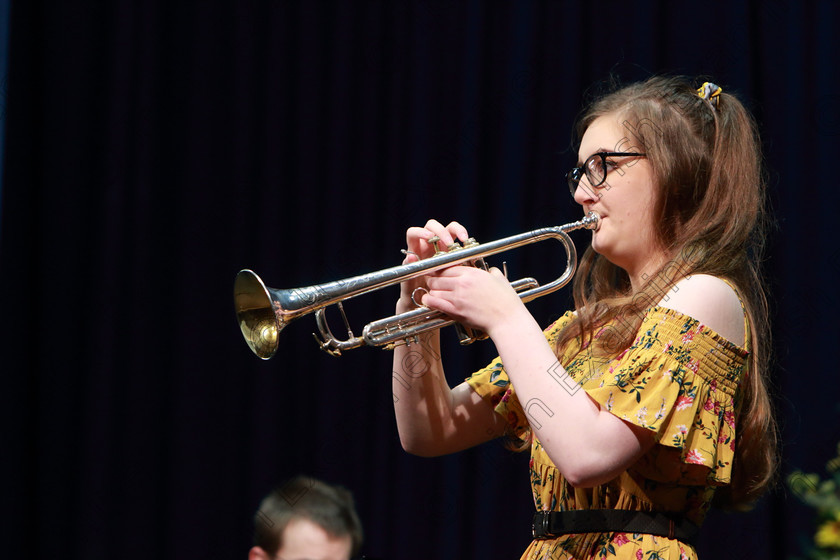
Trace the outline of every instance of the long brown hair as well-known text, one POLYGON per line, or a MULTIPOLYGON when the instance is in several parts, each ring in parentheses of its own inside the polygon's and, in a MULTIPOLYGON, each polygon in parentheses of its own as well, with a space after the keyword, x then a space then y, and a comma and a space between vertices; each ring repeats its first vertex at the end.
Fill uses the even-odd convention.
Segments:
POLYGON ((659 191, 653 214, 657 239, 671 259, 637 291, 633 293, 627 274, 588 247, 582 258, 572 286, 577 316, 560 335, 557 342, 557 352, 570 342, 589 343, 593 352, 612 357, 632 344, 646 310, 661 300, 677 281, 691 274, 711 274, 734 283, 746 307, 750 328, 750 359, 742 387, 743 392, 731 485, 718 494, 719 505, 740 508, 750 506, 773 480, 776 467, 776 427, 766 380, 769 368, 770 338, 766 292, 760 269, 768 220, 765 205, 765 181, 757 128, 751 115, 734 95, 722 92, 714 102, 701 98, 687 79, 676 77, 654 77, 643 82, 626 86, 598 99, 583 111, 576 128, 578 142, 595 119, 607 115, 620 116, 633 144, 647 154, 659 191), (624 328, 610 329, 610 336, 597 340, 593 335, 598 328, 617 316, 624 328))

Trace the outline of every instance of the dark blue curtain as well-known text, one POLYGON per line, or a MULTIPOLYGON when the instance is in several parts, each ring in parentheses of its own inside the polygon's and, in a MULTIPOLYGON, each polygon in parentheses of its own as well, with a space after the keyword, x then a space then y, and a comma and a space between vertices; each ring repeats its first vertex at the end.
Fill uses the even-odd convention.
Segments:
MULTIPOLYGON (((2 0, 0 3, 0 154, 3 153, 5 133, 6 78, 8 74, 8 53, 9 31, 10 5, 10 0, 2 0)), ((2 200, 2 158, 0 158, 0 203, 2 200)), ((2 214, 2 207, 0 207, 0 217, 2 214)))
MULTIPOLYGON (((411 457, 400 449, 393 418, 390 353, 363 348, 336 359, 321 353, 311 339, 312 317, 300 318, 283 332, 277 357, 262 363, 245 346, 233 316, 232 281, 239 268, 252 268, 278 289, 315 284, 399 264, 405 228, 430 218, 459 219, 482 241, 580 218, 562 177, 576 159, 570 149, 571 127, 590 87, 613 76, 629 82, 657 72, 711 78, 746 101, 761 123, 776 223, 766 268, 771 284, 777 366, 773 378, 784 443, 782 468, 821 471, 840 437, 836 357, 840 253, 833 223, 838 201, 835 172, 840 134, 839 10, 835 2, 748 1, 708 2, 307 2, 301 1, 173 2, 161 0, 51 3, 28 0, 12 2, 0 249, 0 344, 4 551, 11 558, 244 558, 250 544, 251 518, 261 497, 285 477, 304 472, 353 490, 366 531, 365 554, 389 560, 517 558, 529 541, 531 504, 525 455, 507 452, 498 441, 448 458, 411 457)), ((810 539, 812 513, 780 487, 748 514, 711 513, 700 548, 703 558, 785 558, 797 551, 799 534, 810 539)), ((459 349, 450 331, 444 332, 448 379, 455 384, 494 355, 489 342, 459 349)), ((506 256, 511 275, 553 279, 563 256, 537 247, 506 256)), ((346 307, 355 329, 394 310, 395 288, 350 301, 346 307)), ((565 291, 529 304, 545 325, 570 305, 565 291)))

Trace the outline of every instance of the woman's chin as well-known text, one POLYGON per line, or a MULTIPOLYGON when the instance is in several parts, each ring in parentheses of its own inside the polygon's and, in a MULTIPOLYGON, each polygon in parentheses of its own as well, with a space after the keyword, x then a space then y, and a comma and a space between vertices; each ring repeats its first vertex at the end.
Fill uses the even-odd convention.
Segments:
POLYGON ((591 246, 594 252, 616 265, 616 261, 615 259, 617 256, 614 251, 615 247, 606 241, 603 235, 595 234, 592 240, 591 246))
POLYGON ((598 231, 593 231, 592 237, 591 244, 592 249, 597 253, 603 255, 605 247, 604 238, 602 234, 598 231))

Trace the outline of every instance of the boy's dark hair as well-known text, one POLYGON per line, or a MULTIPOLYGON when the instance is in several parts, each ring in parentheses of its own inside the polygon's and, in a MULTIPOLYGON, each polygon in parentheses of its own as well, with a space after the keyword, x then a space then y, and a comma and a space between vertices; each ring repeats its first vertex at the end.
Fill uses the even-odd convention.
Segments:
POLYGON ((363 536, 361 524, 355 509, 352 494, 344 488, 330 485, 316 479, 305 476, 298 476, 277 487, 264 498, 254 518, 254 545, 262 548, 267 554, 274 556, 282 547, 283 532, 291 520, 298 519, 305 519, 321 527, 332 537, 350 537, 352 544, 351 555, 357 555, 361 547, 363 536))

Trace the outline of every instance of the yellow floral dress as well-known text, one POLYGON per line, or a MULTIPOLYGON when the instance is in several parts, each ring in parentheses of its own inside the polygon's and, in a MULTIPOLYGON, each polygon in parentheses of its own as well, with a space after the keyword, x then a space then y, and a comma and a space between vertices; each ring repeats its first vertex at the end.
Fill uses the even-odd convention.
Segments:
MULTIPOLYGON (((573 488, 550 459, 535 436, 531 448, 530 473, 533 497, 537 511, 561 511, 581 509, 617 509, 680 513, 699 526, 709 507, 715 488, 730 482, 736 434, 736 422, 741 392, 738 387, 747 370, 748 350, 736 345, 694 319, 669 308, 653 307, 646 312, 634 344, 612 360, 595 358, 576 343, 568 344, 559 359, 570 379, 557 381, 566 391, 585 390, 589 396, 619 418, 654 432, 657 443, 635 464, 608 483, 591 488, 573 488)), ((521 560, 578 560, 598 558, 644 560, 696 560, 695 548, 684 542, 645 534, 617 533, 592 533, 533 540, 521 560)), ((483 398, 488 399, 519 435, 528 428, 528 420, 498 358, 466 380, 483 398)), ((570 311, 544 332, 552 346, 559 332, 575 317, 570 311)), ((521 527, 530 527, 530 520, 522 520, 521 527)))

